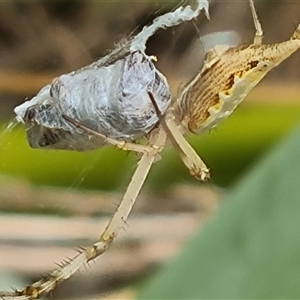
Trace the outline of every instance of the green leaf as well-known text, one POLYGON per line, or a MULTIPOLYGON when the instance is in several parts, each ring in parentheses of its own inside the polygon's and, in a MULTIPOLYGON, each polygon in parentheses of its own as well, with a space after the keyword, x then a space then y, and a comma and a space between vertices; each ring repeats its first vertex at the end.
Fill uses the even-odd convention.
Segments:
POLYGON ((216 299, 271 298, 300 299, 300 129, 299 129, 269 156, 258 164, 238 185, 212 219, 196 234, 179 255, 171 262, 151 281, 140 295, 139 299, 216 299))

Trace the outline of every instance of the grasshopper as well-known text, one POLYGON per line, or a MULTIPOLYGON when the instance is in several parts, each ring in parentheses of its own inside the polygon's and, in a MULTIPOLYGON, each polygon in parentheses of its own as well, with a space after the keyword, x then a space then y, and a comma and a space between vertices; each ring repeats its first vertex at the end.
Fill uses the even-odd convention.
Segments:
MULTIPOLYGON (((223 119, 227 118, 247 95, 261 80, 266 74, 300 48, 300 24, 289 41, 268 45, 262 43, 263 37, 263 31, 252 0, 249 0, 256 31, 254 40, 252 44, 233 47, 222 45, 216 46, 208 52, 201 70, 185 87, 175 101, 170 106, 166 89, 166 82, 160 74, 165 89, 163 101, 151 89, 147 89, 148 104, 150 104, 156 119, 155 124, 151 124, 149 131, 144 133, 148 140, 148 145, 143 145, 127 139, 121 140, 117 135, 113 136, 98 131, 70 115, 66 114, 61 114, 61 120, 65 120, 64 126, 68 126, 77 134, 86 134, 123 149, 143 153, 140 161, 128 187, 118 208, 98 241, 89 247, 81 248, 78 255, 58 268, 42 279, 20 291, 7 292, 0 292, 0 298, 7 300, 12 299, 37 299, 53 290, 57 285, 71 276, 84 264, 94 259, 105 252, 123 227, 152 165, 165 146, 167 140, 170 140, 192 175, 203 181, 209 178, 209 170, 203 161, 187 141, 185 137, 190 133, 202 133, 218 125, 223 119), (166 109, 165 103, 169 105, 166 109)), ((35 115, 28 110, 22 115, 20 110, 16 110, 18 117, 26 123, 35 121, 35 115)), ((50 143, 57 140, 58 136, 51 136, 50 143)), ((55 80, 52 86, 56 87, 60 83, 55 80)))

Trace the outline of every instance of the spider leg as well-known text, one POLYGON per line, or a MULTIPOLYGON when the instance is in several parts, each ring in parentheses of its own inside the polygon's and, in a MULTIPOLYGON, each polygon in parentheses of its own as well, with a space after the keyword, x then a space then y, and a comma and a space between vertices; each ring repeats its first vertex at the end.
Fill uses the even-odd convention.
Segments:
POLYGON ((190 174, 203 181, 207 180, 210 176, 209 174, 209 170, 197 153, 188 142, 183 135, 180 130, 175 120, 175 117, 170 111, 165 118, 165 124, 167 128, 166 131, 168 132, 173 145, 178 149, 182 160, 186 166, 190 170, 190 174))
POLYGON ((152 93, 148 92, 149 97, 153 105, 160 120, 161 125, 165 130, 173 145, 177 150, 179 152, 182 159, 184 163, 190 171, 191 175, 195 176, 198 179, 204 181, 209 178, 209 170, 205 164, 196 152, 192 147, 187 141, 184 136, 179 129, 174 116, 170 110, 165 117, 162 115, 159 109, 152 93))
POLYGON ((102 139, 108 143, 108 144, 113 145, 123 150, 128 151, 132 151, 140 153, 145 153, 153 155, 157 155, 156 154, 161 151, 154 145, 151 146, 147 145, 136 144, 131 142, 122 141, 116 140, 118 139, 111 138, 92 129, 80 123, 74 119, 66 115, 61 116, 68 122, 80 129, 83 130, 88 133, 96 136, 102 139))
POLYGON ((249 0, 250 8, 251 6, 251 11, 253 18, 254 24, 256 31, 254 39, 254 44, 257 45, 261 45, 263 40, 263 30, 260 22, 257 15, 257 12, 256 12, 253 0, 249 0))
MULTIPOLYGON (((138 164, 138 166, 124 195, 119 207, 111 219, 104 231, 101 235, 99 240, 91 246, 79 249, 79 254, 75 257, 60 264, 58 268, 47 275, 40 280, 20 291, 4 292, 0 292, 0 299, 5 300, 29 300, 38 299, 52 291, 57 285, 66 280, 75 273, 85 264, 104 253, 119 233, 127 219, 152 165, 155 161, 156 156, 148 153, 144 153, 138 164)), ((150 134, 149 141, 149 145, 162 150, 165 144, 167 136, 163 128, 161 127, 153 130, 150 134)))
MULTIPOLYGON (((132 208, 139 193, 148 174, 152 165, 155 161, 155 155, 148 154, 144 154, 140 160, 137 168, 133 176, 124 196, 120 205, 117 211, 114 215, 103 233, 99 239, 110 243, 115 237, 119 232, 127 218, 132 208)), ((149 140, 149 145, 162 150, 165 145, 167 136, 162 127, 155 129, 151 132, 149 140)))

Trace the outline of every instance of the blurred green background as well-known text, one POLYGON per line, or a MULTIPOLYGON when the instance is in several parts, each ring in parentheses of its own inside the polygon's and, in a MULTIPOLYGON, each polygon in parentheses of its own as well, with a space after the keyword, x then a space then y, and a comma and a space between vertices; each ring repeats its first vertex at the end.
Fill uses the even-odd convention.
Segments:
MULTIPOLYGON (((22 126, 7 131, 4 124, 2 132, 0 152, 1 161, 0 168, 2 173, 23 178, 39 185, 70 186, 88 189, 123 190, 126 186, 135 167, 138 157, 134 154, 111 148, 106 148, 91 152, 85 153, 50 150, 30 149, 26 140, 26 134, 22 126)), ((195 135, 191 136, 189 140, 211 169, 212 182, 223 187, 228 187, 267 149, 272 146, 284 135, 299 122, 300 106, 295 99, 289 99, 292 103, 285 105, 278 103, 272 105, 252 104, 243 105, 236 113, 217 129, 200 137, 195 135)), ((173 183, 184 182, 199 184, 197 180, 190 176, 175 150, 169 147, 164 153, 162 159, 154 166, 147 183, 153 191, 160 191, 173 183)))
POLYGON ((299 184, 300 170, 299 150, 300 146, 300 126, 297 130, 271 151, 243 178, 227 196, 220 210, 192 237, 179 254, 171 259, 162 270, 145 283, 137 299, 299 299, 300 293, 300 259, 299 255, 300 245, 300 220, 299 216, 300 206, 300 188, 299 184))
MULTIPOLYGON (((133 2, 128 1, 114 2, 101 1, 97 2, 15 2, 0 2, 0 122, 2 122, 0 140, 0 173, 25 178, 35 184, 61 186, 74 186, 90 189, 123 190, 132 174, 137 159, 134 154, 122 153, 115 149, 103 149, 89 153, 70 153, 59 151, 32 150, 27 145, 24 130, 20 126, 10 131, 6 130, 7 123, 14 117, 13 108, 37 93, 40 88, 56 76, 83 66, 102 56, 121 39, 138 31, 155 17, 179 4, 175 1, 161 2, 157 1, 133 2)), ((211 169, 212 175, 212 182, 223 187, 230 186, 250 164, 297 123, 300 107, 297 86, 300 77, 299 66, 299 55, 294 55, 269 75, 256 91, 252 93, 233 116, 216 130, 201 137, 193 136, 189 139, 211 169)), ((254 31, 252 19, 247 1, 242 1, 234 4, 225 2, 215 2, 210 5, 211 21, 207 21, 203 15, 198 20, 159 32, 149 41, 147 50, 149 54, 155 54, 158 58, 157 67, 167 76, 175 99, 178 87, 185 83, 199 70, 204 52, 202 48, 195 51, 194 40, 203 35, 220 30, 236 30, 241 38, 241 42, 252 42, 254 31), (190 53, 199 53, 199 57, 194 57, 190 53)), ((261 17, 267 42, 281 41, 289 38, 295 28, 300 3, 277 1, 276 3, 262 2, 257 3, 257 9, 261 17), (282 22, 274 22, 276 17, 282 22)), ((149 183, 153 190, 160 190, 174 182, 187 181, 198 184, 188 173, 172 149, 166 151, 163 160, 156 165, 150 176, 149 183)))

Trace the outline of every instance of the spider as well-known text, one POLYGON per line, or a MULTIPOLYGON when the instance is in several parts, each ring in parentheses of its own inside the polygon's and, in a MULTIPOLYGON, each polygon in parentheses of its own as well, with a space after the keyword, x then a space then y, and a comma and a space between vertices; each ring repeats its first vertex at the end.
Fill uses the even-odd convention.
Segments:
POLYGON ((148 37, 159 27, 169 27, 197 17, 201 9, 206 7, 207 2, 199 0, 197 9, 193 11, 190 7, 178 9, 172 13, 173 21, 167 25, 158 18, 152 25, 157 25, 155 30, 150 26, 143 29, 144 34, 129 41, 96 63, 77 71, 55 78, 51 84, 43 88, 34 99, 16 108, 17 119, 26 124, 28 140, 31 146, 62 149, 87 150, 103 146, 106 143, 128 151, 134 151, 142 154, 135 172, 119 206, 98 241, 89 247, 81 248, 78 255, 42 279, 20 291, 0 292, 1 299, 37 299, 53 290, 57 285, 71 276, 82 266, 105 252, 123 227, 147 176, 151 167, 169 140, 181 157, 183 162, 193 176, 202 181, 209 179, 209 169, 184 137, 190 133, 202 133, 217 126, 222 120, 229 116, 238 105, 266 74, 300 48, 300 24, 289 41, 271 45, 262 44, 263 31, 254 6, 253 0, 249 1, 256 31, 253 44, 230 47, 226 45, 217 45, 207 53, 202 69, 185 87, 177 99, 171 105, 171 96, 166 78, 154 66, 155 58, 146 55, 143 48, 148 37), (138 139, 147 136, 147 145, 140 144, 138 139), (86 101, 79 108, 78 98, 86 101), (95 103, 96 96, 102 100, 95 103), (84 81, 85 85, 79 85, 84 81))

